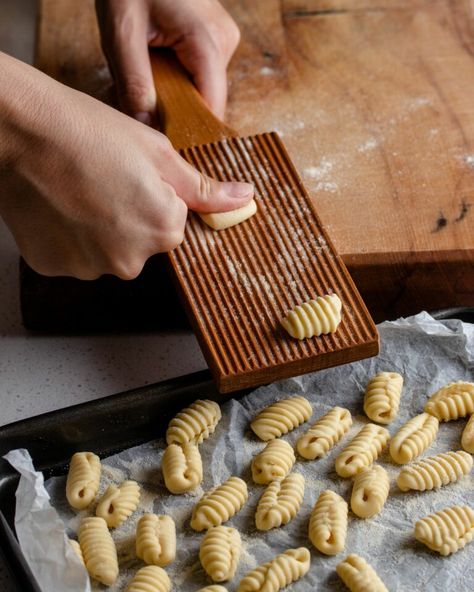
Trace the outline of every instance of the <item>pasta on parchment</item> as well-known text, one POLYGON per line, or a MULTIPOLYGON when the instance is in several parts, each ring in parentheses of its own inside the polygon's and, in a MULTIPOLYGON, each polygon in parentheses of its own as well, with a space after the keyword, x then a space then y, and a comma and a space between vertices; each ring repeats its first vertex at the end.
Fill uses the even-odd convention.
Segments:
POLYGON ((138 507, 140 496, 140 486, 134 481, 127 480, 123 482, 118 486, 110 485, 106 490, 98 502, 96 510, 96 516, 103 518, 106 522, 109 528, 115 528, 124 522, 138 507))
POLYGON ((461 444, 463 449, 469 453, 474 454, 474 414, 472 414, 465 427, 463 431, 462 436, 461 444))
POLYGON ((471 455, 463 451, 451 451, 422 459, 403 468, 397 477, 397 483, 399 488, 403 491, 413 490, 420 491, 431 490, 457 481, 470 472, 473 465, 473 460, 471 455))
POLYGON ((393 421, 396 417, 398 412, 403 384, 403 377, 399 374, 395 372, 380 372, 373 377, 367 385, 364 397, 364 411, 371 420, 378 423, 387 424, 393 421))
POLYGON ((265 531, 285 525, 297 515, 303 501, 305 482, 304 476, 298 473, 291 473, 282 481, 274 481, 269 484, 263 493, 258 504, 255 517, 257 529, 265 531))
POLYGON ((342 477, 351 477, 372 464, 378 457, 390 438, 388 430, 384 427, 369 423, 363 427, 348 445, 343 450, 336 459, 335 467, 338 474, 342 477))
POLYGON ((415 538, 433 550, 444 556, 454 553, 461 549, 474 539, 474 510, 467 506, 452 506, 431 514, 424 518, 417 521, 415 525, 415 538))
POLYGON ((349 410, 336 406, 321 417, 302 435, 298 439, 296 443, 297 452, 304 458, 310 460, 322 457, 336 444, 349 429, 352 424, 352 418, 349 410))
POLYGON ((241 538, 239 532, 234 528, 223 526, 218 526, 209 529, 202 539, 199 555, 201 564, 206 572, 214 582, 223 582, 232 579, 237 568, 241 550, 241 538))
POLYGON ((260 484, 269 484, 270 482, 284 479, 291 469, 296 460, 293 448, 288 442, 280 439, 276 439, 270 441, 262 451, 254 457, 251 464, 252 476, 255 483, 260 484))
POLYGON ((78 452, 72 456, 68 473, 66 485, 66 496, 69 503, 73 508, 81 510, 87 508, 94 500, 99 488, 101 472, 101 463, 99 457, 91 452, 78 452))
POLYGON ((336 493, 330 490, 325 490, 320 495, 311 513, 308 534, 313 545, 322 553, 326 555, 335 555, 344 549, 347 535, 348 517, 348 506, 344 499, 336 493))
POLYGON ((171 588, 171 582, 165 570, 160 567, 153 565, 148 565, 138 570, 132 580, 127 587, 125 592, 170 592, 171 588))
POLYGON ((374 465, 364 469, 355 476, 351 498, 351 508, 354 514, 362 518, 370 518, 379 513, 382 509, 387 499, 390 487, 390 480, 387 472, 381 465, 374 465))
POLYGON ((78 537, 87 571, 92 578, 107 586, 113 585, 117 579, 119 571, 116 547, 104 519, 99 517, 87 517, 82 520, 78 532, 78 537))
POLYGON ((194 507, 190 524, 193 529, 197 531, 206 530, 214 526, 219 526, 228 520, 240 510, 246 502, 248 498, 247 484, 238 477, 232 476, 223 483, 204 494, 194 507))
POLYGON ((219 406, 216 402, 209 400, 197 400, 188 407, 179 412, 170 422, 166 434, 166 441, 168 445, 173 444, 183 444, 188 443, 199 444, 213 433, 221 417, 221 411, 219 406))
POLYGON ((449 421, 458 419, 474 413, 474 382, 457 381, 449 384, 440 389, 431 396, 425 406, 424 411, 434 416, 440 421, 449 421))
POLYGON ((435 439, 439 428, 439 422, 437 418, 427 413, 422 413, 407 421, 398 431, 393 437, 390 444, 390 454, 393 460, 399 464, 405 464, 410 462, 415 458, 422 454, 432 443, 435 439))
POLYGON ((136 553, 138 557, 148 564, 163 567, 174 561, 176 554, 176 533, 175 524, 171 516, 151 514, 145 514, 140 519, 137 525, 136 536, 136 553))
POLYGON ((363 558, 356 554, 350 554, 347 558, 336 566, 336 570, 339 576, 347 587, 353 592, 388 592, 388 590, 376 572, 363 558))
POLYGON ((181 445, 175 444, 171 444, 166 447, 162 460, 162 469, 165 485, 170 492, 174 494, 181 494, 196 489, 203 479, 203 468, 201 455, 197 445, 190 443, 185 443, 181 445))
POLYGON ((293 396, 276 402, 259 412, 250 425, 252 430, 261 440, 266 441, 279 437, 296 428, 310 418, 312 414, 312 408, 308 400, 301 396, 293 396))

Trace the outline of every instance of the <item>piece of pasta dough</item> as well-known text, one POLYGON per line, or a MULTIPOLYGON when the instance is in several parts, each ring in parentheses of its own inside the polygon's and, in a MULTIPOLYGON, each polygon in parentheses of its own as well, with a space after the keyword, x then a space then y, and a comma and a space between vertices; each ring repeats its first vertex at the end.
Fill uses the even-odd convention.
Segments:
POLYGON ((221 417, 221 411, 219 405, 213 401, 209 400, 197 400, 188 407, 180 411, 170 422, 167 429, 166 436, 167 444, 183 444, 188 442, 198 444, 209 437, 214 431, 221 417))
POLYGON ((351 508, 354 514, 364 519, 372 517, 380 512, 387 500, 390 487, 390 480, 387 472, 381 465, 374 465, 363 470, 355 476, 351 498, 351 508))
POLYGON ((144 514, 140 519, 137 525, 136 536, 136 551, 137 557, 141 558, 147 564, 163 567, 174 561, 176 554, 176 533, 175 524, 172 518, 166 515, 144 514))
POLYGON ((388 590, 374 569, 361 556, 354 554, 350 554, 347 558, 336 566, 337 573, 347 587, 353 592, 388 592, 388 590))
POLYGON ((462 436, 461 444, 464 450, 474 455, 474 414, 472 414, 465 427, 463 431, 462 436))
POLYGON ((289 333, 291 337, 298 339, 317 337, 323 334, 335 333, 341 321, 341 314, 342 304, 340 298, 335 294, 317 297, 294 307, 281 322, 284 329, 289 333))
POLYGON ((425 458, 402 469, 397 477, 397 483, 399 488, 403 491, 413 490, 420 491, 431 490, 457 481, 470 472, 473 465, 473 460, 471 455, 463 451, 452 451, 425 458))
POLYGON ((320 495, 311 513, 308 532, 309 538, 313 545, 322 553, 326 555, 335 555, 339 553, 344 549, 346 541, 348 522, 348 506, 345 500, 338 494, 330 490, 324 490, 320 495))
POLYGON ((296 448, 299 455, 306 459, 311 460, 322 457, 336 444, 349 429, 352 424, 352 420, 351 413, 347 409, 336 406, 322 416, 302 435, 298 439, 296 443, 296 448))
POLYGON ((202 539, 199 555, 200 561, 203 567, 206 572, 214 582, 223 582, 229 580, 234 576, 239 560, 241 549, 241 538, 239 532, 234 528, 223 526, 218 526, 209 529, 202 539))
POLYGON ((69 539, 69 541, 74 551, 84 566, 85 568, 85 562, 81 547, 80 546, 79 542, 73 539, 69 539))
POLYGON ((403 377, 399 374, 395 372, 380 372, 373 377, 369 382, 366 388, 364 398, 364 411, 371 420, 378 423, 388 424, 396 418, 398 412, 403 384, 403 377))
POLYGON ((420 455, 430 446, 435 439, 439 428, 439 422, 437 418, 427 413, 422 413, 407 421, 392 438, 390 445, 390 454, 393 460, 399 464, 407 464, 420 455))
POLYGON ((309 571, 310 565, 310 552, 304 546, 296 549, 290 549, 278 555, 270 561, 265 563, 250 571, 242 578, 237 588, 237 592, 277 592, 304 576, 309 571))
POLYGON ((170 592, 171 588, 171 582, 165 570, 158 566, 153 565, 149 565, 139 569, 127 587, 125 592, 170 592))
POLYGON ((474 510, 467 506, 452 506, 431 514, 424 518, 417 521, 415 525, 415 538, 432 550, 437 552, 444 556, 451 554, 461 549, 474 539, 474 510))
POLYGON ((448 384, 440 389, 431 396, 425 406, 424 411, 436 417, 441 421, 449 421, 458 419, 474 413, 474 382, 459 381, 448 384))
POLYGON ((199 216, 207 225, 213 229, 218 231, 226 229, 241 223, 253 216, 257 210, 257 203, 253 198, 249 203, 242 207, 237 209, 225 212, 209 213, 200 213, 199 216))
POLYGON ((298 473, 291 473, 281 481, 274 481, 269 484, 263 493, 259 501, 256 511, 256 525, 257 529, 265 531, 285 525, 297 515, 303 501, 304 496, 305 480, 303 475, 298 473))
POLYGON ((124 522, 138 507, 140 496, 140 486, 134 481, 128 480, 123 482, 118 486, 110 485, 103 494, 98 503, 96 509, 96 516, 103 518, 106 522, 109 528, 115 528, 124 522))
POLYGON ((66 485, 66 496, 69 503, 72 507, 81 510, 87 508, 94 500, 99 489, 101 470, 101 463, 99 457, 91 452, 78 452, 72 456, 68 473, 66 485))
POLYGON ((261 440, 266 441, 279 437, 296 428, 310 418, 312 414, 312 408, 308 400, 301 396, 294 396, 279 401, 271 405, 260 411, 250 425, 252 430, 261 440))
POLYGON ((267 484, 273 481, 281 481, 290 471, 296 459, 292 446, 286 441, 280 439, 270 440, 263 451, 256 455, 252 461, 251 466, 252 474, 254 482, 258 484, 267 484))
POLYGON ((116 547, 104 519, 99 517, 87 517, 82 520, 78 532, 78 537, 86 568, 91 577, 105 585, 110 586, 114 584, 118 576, 119 571, 116 547))
POLYGON ((181 445, 177 444, 171 444, 166 447, 162 460, 162 469, 165 485, 170 492, 174 494, 181 494, 195 489, 202 482, 203 474, 202 458, 197 445, 190 443, 185 443, 181 445))
POLYGON ((197 592, 227 592, 227 589, 220 585, 210 585, 205 587, 198 590, 197 592))
POLYGON ((335 465, 336 471, 341 477, 351 477, 372 464, 378 457, 388 442, 390 436, 388 430, 384 427, 369 423, 363 427, 339 455, 336 459, 335 465))
POLYGON ((192 513, 191 526, 194 530, 199 531, 206 530, 214 526, 219 526, 228 520, 240 510, 246 502, 248 498, 248 492, 246 483, 238 477, 232 476, 222 484, 205 493, 195 506, 192 513))

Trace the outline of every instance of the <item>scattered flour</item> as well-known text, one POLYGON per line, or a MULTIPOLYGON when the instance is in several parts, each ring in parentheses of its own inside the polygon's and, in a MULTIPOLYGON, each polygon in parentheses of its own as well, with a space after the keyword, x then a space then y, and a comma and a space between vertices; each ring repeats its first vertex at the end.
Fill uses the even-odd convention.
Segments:
POLYGON ((363 153, 370 151, 374 149, 378 146, 378 142, 375 138, 371 138, 362 144, 357 148, 358 152, 363 153))

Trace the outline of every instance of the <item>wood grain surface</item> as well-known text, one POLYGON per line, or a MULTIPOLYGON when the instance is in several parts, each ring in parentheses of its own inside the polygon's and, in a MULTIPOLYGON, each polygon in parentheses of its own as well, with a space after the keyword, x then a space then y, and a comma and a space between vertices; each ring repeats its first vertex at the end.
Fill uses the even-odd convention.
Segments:
MULTIPOLYGON (((353 0, 227 0, 223 1, 242 29, 242 42, 228 72, 230 85, 228 123, 242 135, 275 130, 281 135, 316 204, 324 224, 377 320, 444 306, 474 303, 474 124, 474 15, 470 0, 360 0, 355 9, 353 0)), ((105 100, 112 100, 111 82, 100 47, 92 0, 41 0, 36 65, 63 82, 105 100)))

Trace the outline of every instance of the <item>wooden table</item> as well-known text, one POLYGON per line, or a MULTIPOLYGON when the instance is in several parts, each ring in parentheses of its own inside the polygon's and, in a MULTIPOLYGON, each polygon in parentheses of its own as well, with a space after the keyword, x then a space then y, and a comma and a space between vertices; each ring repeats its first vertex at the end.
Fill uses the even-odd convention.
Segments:
MULTIPOLYGON (((447 306, 474 304, 474 8, 469 0, 338 0, 227 0, 223 2, 242 28, 242 42, 230 66, 228 123, 244 135, 271 130, 279 131, 315 202, 319 213, 377 320, 447 306)), ((113 97, 108 69, 101 53, 92 0, 42 0, 36 59, 37 66, 59 80, 107 101, 113 97)))

